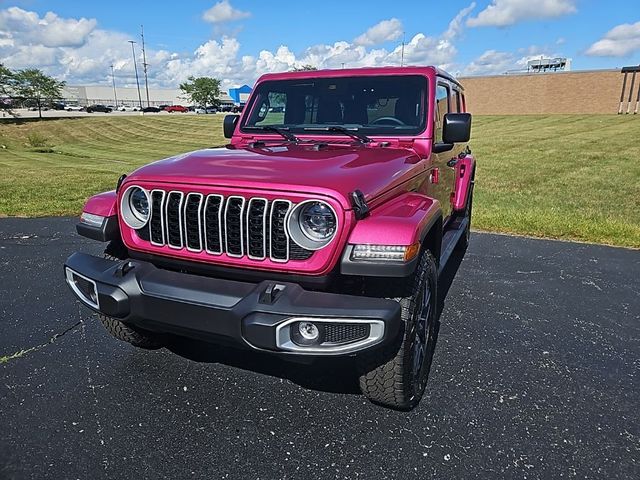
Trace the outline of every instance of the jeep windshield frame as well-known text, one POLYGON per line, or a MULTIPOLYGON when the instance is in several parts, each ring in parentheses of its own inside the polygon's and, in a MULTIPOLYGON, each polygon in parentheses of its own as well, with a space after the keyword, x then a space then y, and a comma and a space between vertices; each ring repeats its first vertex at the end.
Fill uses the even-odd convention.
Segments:
POLYGON ((292 133, 306 135, 316 135, 345 136, 344 129, 367 136, 402 137, 415 137, 425 133, 428 124, 429 98, 428 77, 416 74, 397 75, 370 75, 335 77, 302 78, 281 80, 266 80, 258 84, 248 104, 240 126, 240 132, 254 134, 262 127, 273 127, 292 133))

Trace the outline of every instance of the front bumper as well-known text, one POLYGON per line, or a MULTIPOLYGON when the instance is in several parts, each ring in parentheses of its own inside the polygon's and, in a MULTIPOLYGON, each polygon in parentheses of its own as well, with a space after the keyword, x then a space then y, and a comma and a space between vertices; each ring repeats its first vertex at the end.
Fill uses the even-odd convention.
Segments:
POLYGON ((92 309, 130 324, 150 331, 171 333, 217 343, 229 343, 248 348, 294 355, 339 355, 352 354, 375 348, 394 339, 398 335, 400 322, 400 305, 391 300, 303 290, 297 283, 265 281, 253 283, 213 278, 160 269, 148 262, 135 260, 115 261, 77 252, 65 261, 65 276, 69 285, 79 299, 92 309), (315 322, 322 329, 326 326, 366 326, 367 337, 349 342, 330 342, 313 345, 301 345, 292 340, 290 332, 298 321, 315 322))

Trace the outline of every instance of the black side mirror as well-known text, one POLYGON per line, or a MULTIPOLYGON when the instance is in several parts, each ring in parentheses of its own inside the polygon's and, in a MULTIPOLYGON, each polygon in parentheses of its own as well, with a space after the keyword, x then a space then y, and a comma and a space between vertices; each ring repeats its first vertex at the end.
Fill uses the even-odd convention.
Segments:
POLYGON ((234 132, 239 119, 239 115, 226 115, 223 121, 223 130, 225 138, 232 138, 234 132))
POLYGON ((443 142, 447 144, 461 143, 468 142, 470 138, 472 117, 470 113, 448 113, 444 115, 443 134, 443 142))

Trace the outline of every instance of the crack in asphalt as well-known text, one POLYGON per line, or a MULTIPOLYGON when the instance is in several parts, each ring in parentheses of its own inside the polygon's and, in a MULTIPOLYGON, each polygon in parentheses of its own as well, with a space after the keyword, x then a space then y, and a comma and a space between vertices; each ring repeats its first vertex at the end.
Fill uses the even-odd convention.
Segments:
POLYGON ((0 356, 0 364, 8 363, 9 362, 23 357, 29 354, 42 349, 54 343, 58 339, 68 333, 75 330, 82 324, 83 324, 83 320, 79 320, 79 321, 59 333, 54 334, 47 342, 25 349, 17 351, 12 354, 8 355, 0 356))

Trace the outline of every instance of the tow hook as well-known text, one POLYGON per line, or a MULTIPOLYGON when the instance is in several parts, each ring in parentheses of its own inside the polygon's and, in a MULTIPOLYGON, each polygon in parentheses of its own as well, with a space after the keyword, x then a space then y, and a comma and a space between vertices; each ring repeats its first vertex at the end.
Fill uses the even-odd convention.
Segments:
POLYGON ((128 262, 124 262, 117 267, 114 273, 114 276, 121 278, 125 276, 128 272, 132 270, 135 266, 132 262, 126 261, 128 262))
POLYGON ((260 295, 259 299, 259 303, 264 304, 272 305, 275 301, 279 295, 287 287, 284 285, 273 283, 269 283, 267 287, 260 295))

